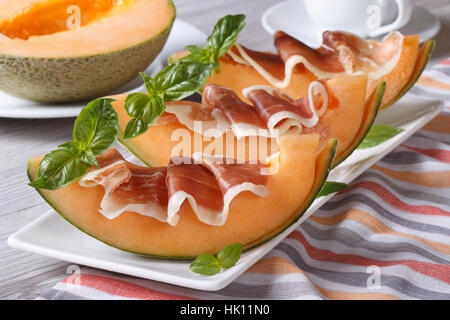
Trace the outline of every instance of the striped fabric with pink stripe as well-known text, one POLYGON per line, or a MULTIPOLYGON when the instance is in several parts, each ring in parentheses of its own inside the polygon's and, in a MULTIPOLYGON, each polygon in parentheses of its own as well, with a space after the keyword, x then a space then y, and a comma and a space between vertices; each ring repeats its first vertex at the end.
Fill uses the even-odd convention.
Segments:
POLYGON ((423 98, 444 100, 446 104, 444 111, 418 132, 354 181, 349 188, 336 195, 268 254, 227 287, 217 292, 205 292, 85 267, 81 269, 81 275, 75 284, 72 275, 41 295, 39 299, 302 299, 450 299, 450 58, 426 70, 416 85, 411 89, 410 94, 423 98), (374 266, 380 270, 380 286, 372 286, 370 280, 374 266))

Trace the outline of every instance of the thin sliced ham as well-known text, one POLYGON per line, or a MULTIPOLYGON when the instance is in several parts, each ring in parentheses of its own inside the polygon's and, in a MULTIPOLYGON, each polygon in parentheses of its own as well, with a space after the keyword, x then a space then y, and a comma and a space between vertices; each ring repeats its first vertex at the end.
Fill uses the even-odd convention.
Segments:
POLYGON ((261 118, 265 121, 268 129, 272 136, 281 135, 294 128, 297 133, 301 133, 303 126, 312 127, 318 123, 319 119, 325 112, 329 103, 327 88, 320 81, 315 81, 310 84, 307 96, 300 99, 296 100, 279 90, 268 86, 255 86, 244 89, 243 92, 244 97, 252 102, 261 118))
MULTIPOLYGON (((256 109, 252 106, 242 101, 236 93, 228 88, 221 86, 212 84, 208 84, 203 88, 202 102, 211 107, 216 109, 213 114, 218 122, 223 122, 225 119, 238 139, 244 136, 258 136, 260 131, 267 129, 266 125, 263 120, 259 116, 256 109)), ((227 124, 224 124, 223 127, 227 124)))
POLYGON ((193 158, 196 163, 190 164, 190 159, 182 158, 173 158, 168 168, 168 176, 167 180, 169 191, 168 218, 168 223, 172 225, 176 225, 179 219, 179 211, 186 199, 201 222, 211 225, 218 226, 222 225, 226 222, 228 215, 230 203, 238 194, 244 191, 250 191, 259 196, 264 197, 268 195, 268 191, 265 186, 267 177, 262 169, 268 167, 263 164, 246 164, 226 163, 231 161, 221 156, 210 156, 199 153, 195 153, 193 158), (184 163, 187 159, 188 163, 184 163))
POLYGON ((263 197, 268 195, 268 191, 265 185, 267 181, 266 170, 268 165, 259 163, 253 164, 248 163, 240 164, 233 160, 218 156, 207 156, 200 153, 191 158, 174 157, 168 167, 161 167, 157 168, 137 166, 126 161, 116 149, 112 149, 97 158, 100 168, 93 168, 85 176, 80 179, 79 184, 84 187, 94 187, 100 185, 106 190, 100 205, 99 213, 112 220, 125 211, 133 212, 155 218, 162 222, 175 226, 179 220, 181 207, 189 204, 201 222, 211 225, 222 225, 226 222, 231 201, 240 193, 244 191, 250 191, 259 196, 263 197))
POLYGON ((111 149, 97 159, 101 169, 94 169, 87 173, 84 177, 80 179, 79 184, 84 187, 93 187, 97 185, 103 186, 105 190, 105 194, 100 205, 100 212, 109 219, 113 219, 120 215, 122 212, 129 211, 156 218, 161 221, 166 222, 168 197, 167 196, 167 187, 165 183, 167 172, 167 168, 161 168, 143 167, 132 164, 124 160, 124 159, 116 149, 111 149))
POLYGON ((387 35, 382 41, 364 40, 350 33, 335 31, 327 31, 323 33, 323 45, 318 48, 312 48, 300 41, 281 31, 277 31, 274 36, 274 42, 278 55, 250 50, 241 45, 237 44, 227 53, 229 57, 238 63, 250 65, 273 86, 281 89, 288 86, 296 67, 303 66, 319 78, 328 78, 346 74, 350 75, 362 72, 367 73, 370 80, 376 80, 389 73, 397 63, 400 57, 403 40, 403 35, 398 32, 393 32, 387 35))
POLYGON ((184 125, 192 131, 207 137, 220 137, 230 128, 225 118, 220 118, 222 114, 214 114, 215 109, 203 104, 187 101, 175 101, 177 102, 166 103, 165 115, 167 113, 176 116, 179 122, 184 125))
POLYGON ((312 127, 316 125, 320 116, 324 114, 328 106, 329 100, 328 98, 329 94, 327 89, 321 81, 315 81, 310 84, 307 96, 296 101, 287 94, 278 89, 263 85, 250 87, 243 90, 243 94, 245 98, 251 101, 253 105, 246 104, 230 89, 214 84, 209 84, 205 86, 203 93, 203 103, 217 108, 223 113, 235 135, 238 137, 256 135, 263 135, 271 137, 278 137, 293 129, 299 134, 302 130, 302 126, 312 127))

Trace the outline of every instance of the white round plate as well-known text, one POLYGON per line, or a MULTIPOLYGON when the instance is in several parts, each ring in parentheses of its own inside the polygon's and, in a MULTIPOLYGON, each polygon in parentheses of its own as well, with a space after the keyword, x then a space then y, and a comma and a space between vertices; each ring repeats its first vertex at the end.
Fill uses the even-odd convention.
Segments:
MULTIPOLYGON (((322 33, 326 30, 315 24, 308 15, 305 8, 303 0, 291 0, 281 2, 271 7, 265 11, 262 17, 262 22, 263 26, 268 32, 272 34, 279 30, 281 30, 300 40, 309 46, 314 47, 319 47, 322 43, 322 33)), ((422 7, 414 6, 412 16, 408 24, 399 30, 404 34, 419 34, 422 42, 431 38, 436 35, 440 28, 440 21, 426 9, 422 7)))
MULTIPOLYGON (((82 102, 67 104, 43 104, 11 96, 6 93, 0 91, 0 117, 9 118, 56 118, 75 117, 86 104, 88 102, 82 102)), ((176 19, 168 39, 162 51, 157 58, 144 72, 153 75, 160 71, 167 61, 170 54, 177 51, 183 50, 186 45, 196 45, 203 46, 207 36, 203 32, 191 25, 181 20, 176 19)), ((140 76, 118 89, 110 94, 126 93, 146 91, 140 76)))

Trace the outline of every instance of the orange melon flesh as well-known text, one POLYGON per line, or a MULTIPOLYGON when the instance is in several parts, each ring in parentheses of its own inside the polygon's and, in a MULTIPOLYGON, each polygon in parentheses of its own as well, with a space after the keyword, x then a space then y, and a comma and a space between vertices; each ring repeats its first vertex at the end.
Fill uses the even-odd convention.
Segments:
MULTIPOLYGON (((238 63, 228 57, 224 56, 219 60, 219 72, 215 71, 212 76, 207 79, 206 84, 212 83, 228 87, 239 94, 240 98, 245 101, 247 101, 242 94, 243 89, 256 85, 264 85, 273 86, 251 66, 238 63)), ((307 95, 309 84, 318 78, 301 64, 296 67, 296 72, 293 73, 291 80, 290 85, 281 90, 285 92, 296 99, 300 98, 307 95)))
MULTIPOLYGON (((325 145, 331 138, 339 141, 336 158, 341 160, 343 154, 349 155, 358 145, 351 144, 356 140, 362 140, 367 128, 363 127, 363 123, 367 118, 370 123, 374 120, 377 110, 370 107, 366 99, 367 76, 362 74, 357 76, 341 76, 328 80, 327 85, 333 94, 339 101, 339 106, 330 108, 321 116, 317 125, 311 128, 303 127, 303 133, 317 133, 321 135, 320 145, 325 145)), ((216 138, 204 138, 200 134, 194 133, 177 121, 163 125, 154 125, 142 135, 131 139, 123 139, 120 134, 119 140, 122 144, 146 164, 154 166, 167 165, 170 159, 171 152, 179 142, 171 138, 173 133, 177 130, 184 130, 190 133, 192 147, 197 140, 198 149, 192 148, 191 154, 202 151, 216 138)), ((126 125, 130 119, 124 107, 125 96, 121 95, 111 97, 118 100, 112 103, 114 108, 118 114, 120 131, 124 132, 126 125)), ((237 149, 237 139, 224 136, 215 140, 222 140, 224 146, 231 144, 237 149)), ((268 142, 262 138, 258 138, 259 145, 268 144, 267 155, 271 154, 275 141, 268 142)), ((245 137, 246 155, 250 145, 249 139, 245 137)))
MULTIPOLYGON (((408 83, 413 73, 415 67, 418 63, 418 58, 420 39, 419 35, 404 35, 403 44, 398 62, 394 68, 387 74, 378 79, 378 80, 386 82, 386 87, 381 108, 390 101, 401 95, 402 91, 408 83)), ((373 84, 372 89, 377 85, 373 84)))
POLYGON ((328 87, 333 89, 333 94, 339 101, 339 107, 328 109, 324 115, 320 117, 317 125, 311 128, 303 127, 303 133, 318 133, 321 137, 321 144, 325 144, 330 139, 337 139, 339 143, 337 149, 336 158, 339 158, 358 134, 360 130, 361 124, 366 114, 365 102, 367 82, 367 78, 364 74, 359 76, 342 76, 328 80, 328 87))
POLYGON ((386 96, 380 109, 384 109, 393 105, 397 101, 405 94, 407 93, 412 86, 416 83, 426 66, 430 58, 436 44, 434 40, 427 40, 421 47, 419 51, 417 56, 417 60, 410 78, 404 86, 399 93, 394 96, 392 95, 386 96))
MULTIPOLYGON (((310 204, 325 182, 334 153, 336 142, 331 142, 319 153, 319 135, 284 135, 280 142, 280 161, 278 173, 269 176, 266 186, 270 192, 267 198, 261 198, 249 192, 240 193, 231 203, 228 219, 223 226, 211 226, 200 222, 189 206, 184 206, 180 213, 180 219, 177 226, 173 227, 156 219, 130 212, 125 212, 115 219, 109 220, 98 212, 104 192, 103 187, 83 188, 77 182, 58 190, 38 190, 47 202, 66 219, 81 230, 103 242, 120 249, 140 254, 163 257, 193 257, 206 253, 217 254, 223 246, 240 241, 245 249, 252 247, 265 241, 284 229, 299 218, 310 204)), ((31 181, 36 180, 41 156, 29 159, 28 174, 31 181)))
POLYGON ((382 80, 374 89, 371 94, 366 101, 365 106, 365 111, 358 130, 354 136, 352 140, 346 140, 346 147, 341 149, 333 161, 333 167, 335 167, 346 159, 360 144, 367 134, 371 127, 382 104, 383 99, 386 85, 382 80))
POLYGON ((36 57, 74 57, 91 55, 114 51, 132 46, 144 42, 157 36, 170 26, 175 16, 175 10, 171 1, 165 0, 52 0, 17 0, 0 2, 0 53, 17 56, 36 57), (68 24, 74 16, 75 11, 67 9, 73 4, 79 7, 81 27, 69 30, 68 24))
POLYGON ((69 30, 68 25, 68 12, 74 12, 73 9, 78 9, 80 13, 79 18, 80 18, 79 25, 84 26, 111 14, 112 8, 116 11, 125 9, 135 1, 129 0, 118 3, 114 0, 98 0, 94 1, 90 0, 47 0, 49 1, 34 3, 27 7, 18 14, 8 19, 0 22, 0 33, 11 38, 18 38, 26 40, 31 36, 39 36, 69 30), (70 6, 76 6, 76 8, 72 7, 72 11, 70 6))
MULTIPOLYGON (((208 138, 192 131, 184 125, 178 122, 176 117, 171 115, 169 122, 162 119, 153 125, 143 134, 135 138, 127 139, 122 138, 128 121, 132 118, 127 113, 124 106, 126 95, 115 95, 110 97, 117 100, 111 103, 118 114, 119 124, 119 141, 131 152, 143 162, 150 166, 167 166, 172 155, 181 156, 181 155, 190 157, 194 152, 204 152, 209 154, 224 155, 230 158, 234 158, 250 160, 263 159, 278 151, 278 145, 275 139, 261 137, 257 137, 256 140, 249 140, 255 138, 244 137, 238 140, 230 130, 219 138, 208 138), (172 154, 172 151, 176 149, 176 146, 183 143, 183 139, 189 141, 191 148, 187 154, 172 154), (213 152, 208 152, 213 143, 223 147, 213 152), (187 135, 187 138, 178 138, 177 131, 187 135), (252 151, 254 146, 258 150, 256 154, 252 151)), ((183 102, 186 103, 196 103, 194 102, 183 102)))

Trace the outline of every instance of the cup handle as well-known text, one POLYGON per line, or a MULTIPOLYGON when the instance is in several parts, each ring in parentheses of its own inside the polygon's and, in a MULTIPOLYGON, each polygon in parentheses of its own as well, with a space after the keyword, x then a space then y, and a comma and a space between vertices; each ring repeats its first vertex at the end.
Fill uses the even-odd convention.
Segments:
POLYGON ((412 5, 410 0, 395 0, 398 8, 398 15, 396 19, 393 23, 383 26, 369 32, 369 37, 376 37, 386 33, 400 28, 404 26, 408 22, 411 17, 412 11, 412 5))

